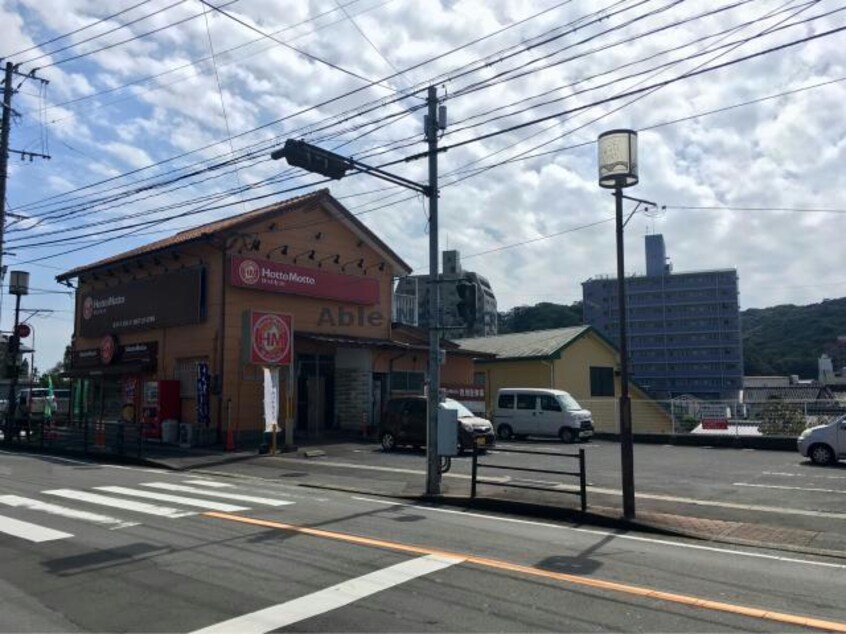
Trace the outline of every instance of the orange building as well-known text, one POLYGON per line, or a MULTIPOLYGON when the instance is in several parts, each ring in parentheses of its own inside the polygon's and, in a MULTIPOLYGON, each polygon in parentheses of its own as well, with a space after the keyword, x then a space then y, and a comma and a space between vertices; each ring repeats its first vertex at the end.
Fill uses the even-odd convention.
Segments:
MULTIPOLYGON (((320 191, 191 229, 167 238, 58 275, 57 281, 77 280, 72 360, 68 373, 74 379, 73 416, 96 420, 120 420, 145 425, 146 435, 159 438, 166 419, 192 423, 193 436, 201 443, 214 442, 228 429, 235 429, 242 444, 258 440, 265 429, 265 413, 278 407, 280 426, 287 418, 298 435, 318 436, 327 430, 362 430, 378 424, 383 404, 393 393, 422 393, 428 360, 427 332, 392 323, 393 281, 410 273, 410 266, 325 190, 320 191), (273 378, 274 368, 281 368, 278 385, 273 378)), ((473 356, 446 340, 442 382, 454 387, 473 384, 473 356)))

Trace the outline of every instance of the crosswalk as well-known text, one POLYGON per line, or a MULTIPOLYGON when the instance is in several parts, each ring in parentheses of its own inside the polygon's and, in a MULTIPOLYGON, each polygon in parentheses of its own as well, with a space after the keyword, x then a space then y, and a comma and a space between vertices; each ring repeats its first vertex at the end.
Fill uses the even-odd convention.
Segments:
POLYGON ((82 525, 95 525, 111 530, 123 529, 141 524, 144 517, 152 516, 168 519, 180 519, 208 511, 235 513, 263 507, 280 508, 294 503, 289 500, 243 493, 233 484, 204 479, 187 479, 182 484, 160 481, 146 482, 131 486, 105 485, 82 489, 67 488, 47 489, 32 497, 0 492, 0 512, 4 509, 10 514, 0 513, 0 536, 5 535, 35 543, 40 543, 72 538, 76 534, 50 525, 51 519, 82 525))

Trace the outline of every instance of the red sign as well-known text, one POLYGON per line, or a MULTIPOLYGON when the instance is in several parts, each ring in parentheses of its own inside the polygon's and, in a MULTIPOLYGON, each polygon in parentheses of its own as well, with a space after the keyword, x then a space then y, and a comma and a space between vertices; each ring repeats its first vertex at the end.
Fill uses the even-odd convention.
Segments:
POLYGON ((250 316, 250 362, 261 365, 290 365, 292 361, 292 354, 293 332, 291 315, 287 314, 253 311, 250 316))
POLYGON ((702 418, 701 425, 703 430, 728 430, 728 419, 706 419, 702 418))
POLYGON ((234 286, 270 292, 300 295, 367 305, 379 304, 379 284, 377 279, 333 273, 315 269, 260 259, 232 256, 230 268, 230 283, 234 286))
POLYGON ((27 338, 31 333, 31 329, 29 325, 25 324, 18 324, 16 327, 16 333, 18 337, 23 338, 27 338))

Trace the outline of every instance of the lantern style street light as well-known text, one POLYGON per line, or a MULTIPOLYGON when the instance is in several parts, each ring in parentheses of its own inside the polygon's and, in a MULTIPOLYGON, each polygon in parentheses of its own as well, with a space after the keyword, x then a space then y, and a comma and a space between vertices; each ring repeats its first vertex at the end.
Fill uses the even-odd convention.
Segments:
POLYGON ((637 184, 639 180, 638 173, 637 132, 625 129, 617 129, 601 133, 598 138, 598 178, 600 187, 614 190, 616 206, 616 245, 618 300, 620 367, 621 390, 619 401, 619 422, 623 503, 623 514, 626 519, 634 519, 635 512, 633 439, 629 383, 627 333, 627 320, 625 286, 624 261, 622 190, 637 184))

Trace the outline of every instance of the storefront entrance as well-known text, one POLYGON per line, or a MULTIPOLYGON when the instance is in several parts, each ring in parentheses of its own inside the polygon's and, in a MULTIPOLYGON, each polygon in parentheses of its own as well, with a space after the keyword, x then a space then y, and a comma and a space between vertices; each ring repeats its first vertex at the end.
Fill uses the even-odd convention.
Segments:
POLYGON ((301 434, 305 434, 312 438, 318 436, 324 431, 334 428, 335 418, 335 371, 334 356, 328 355, 305 355, 297 355, 297 396, 296 431, 301 434))

